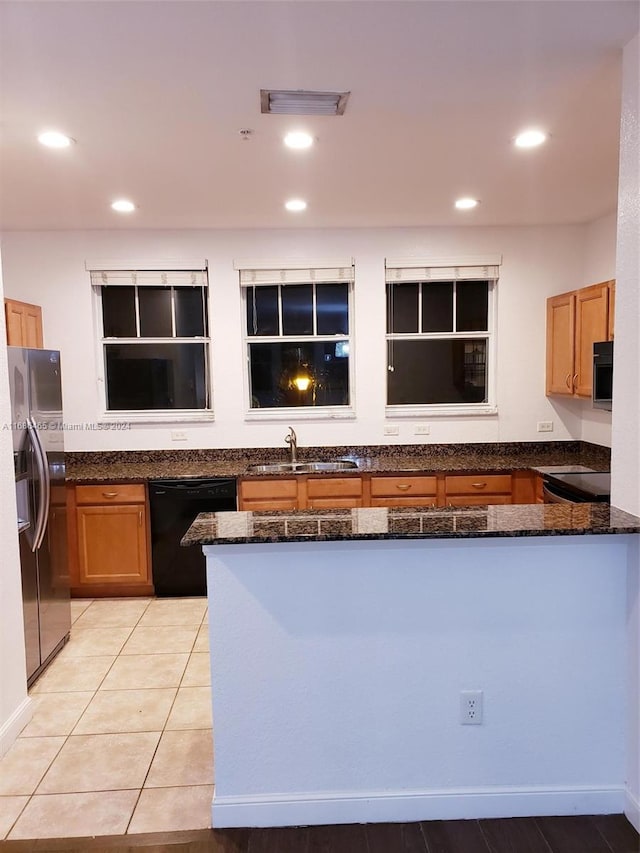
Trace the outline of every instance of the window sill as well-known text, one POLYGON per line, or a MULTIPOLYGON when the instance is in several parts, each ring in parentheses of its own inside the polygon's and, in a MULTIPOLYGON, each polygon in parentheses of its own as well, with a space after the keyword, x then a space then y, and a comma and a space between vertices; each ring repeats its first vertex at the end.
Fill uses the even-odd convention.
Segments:
POLYGON ((104 425, 107 429, 113 427, 117 424, 128 426, 150 424, 175 424, 213 422, 214 418, 213 411, 194 412, 189 410, 176 410, 174 411, 163 411, 155 413, 151 412, 129 411, 107 412, 102 414, 98 422, 99 425, 104 425))
POLYGON ((482 416, 494 416, 498 414, 497 406, 490 404, 470 404, 444 405, 394 405, 385 407, 385 417, 394 419, 401 418, 452 417, 463 416, 467 417, 482 416))
POLYGON ((308 408, 296 407, 285 407, 276 409, 254 409, 245 413, 245 422, 283 421, 307 421, 320 420, 324 421, 331 420, 353 420, 356 416, 352 408, 348 407, 333 408, 327 407, 308 408))

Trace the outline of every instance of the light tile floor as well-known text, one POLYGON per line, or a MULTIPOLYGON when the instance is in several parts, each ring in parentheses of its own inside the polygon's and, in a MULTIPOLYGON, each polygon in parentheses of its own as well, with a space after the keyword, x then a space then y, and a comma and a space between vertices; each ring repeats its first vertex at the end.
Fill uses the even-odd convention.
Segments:
POLYGON ((34 717, 0 763, 0 839, 30 839, 200 829, 209 827, 213 784, 213 754, 208 635, 206 599, 149 599, 73 600, 71 641, 31 690, 34 717))

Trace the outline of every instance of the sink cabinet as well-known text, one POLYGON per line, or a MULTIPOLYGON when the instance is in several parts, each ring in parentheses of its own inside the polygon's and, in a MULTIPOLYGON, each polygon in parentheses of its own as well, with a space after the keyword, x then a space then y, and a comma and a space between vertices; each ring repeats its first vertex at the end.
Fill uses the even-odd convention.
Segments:
POLYGON ((68 501, 71 591, 73 596, 151 595, 153 591, 150 568, 150 543, 148 506, 145 484, 81 485, 69 489, 68 501))
POLYGON ((299 479, 279 477, 280 478, 245 480, 239 483, 238 505, 240 510, 295 510, 298 506, 298 493, 299 479))
POLYGON ((308 478, 306 485, 307 500, 306 508, 310 509, 333 508, 351 508, 363 506, 363 482, 360 476, 345 477, 308 478))
POLYGON ((437 502, 437 485, 438 481, 436 476, 372 476, 370 488, 370 506, 375 507, 424 506, 435 506, 437 502))

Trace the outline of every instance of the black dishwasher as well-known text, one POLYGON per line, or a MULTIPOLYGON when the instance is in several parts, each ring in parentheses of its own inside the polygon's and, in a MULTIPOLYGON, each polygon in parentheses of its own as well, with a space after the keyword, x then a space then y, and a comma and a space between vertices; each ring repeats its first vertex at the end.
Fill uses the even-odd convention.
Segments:
POLYGON ((180 547, 181 539, 198 514, 204 512, 236 511, 236 479, 193 478, 189 479, 164 479, 149 482, 152 552, 152 571, 155 594, 160 597, 199 596, 206 594, 206 570, 204 554, 199 546, 180 547))

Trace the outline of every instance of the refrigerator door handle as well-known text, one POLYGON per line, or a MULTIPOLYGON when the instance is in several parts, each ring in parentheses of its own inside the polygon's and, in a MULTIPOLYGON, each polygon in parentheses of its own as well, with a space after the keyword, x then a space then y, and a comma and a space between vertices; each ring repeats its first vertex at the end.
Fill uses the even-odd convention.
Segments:
POLYGON ((28 434, 32 442, 40 485, 37 516, 32 546, 34 552, 41 546, 46 528, 50 503, 50 478, 46 455, 34 421, 32 417, 28 417, 26 421, 28 434))

